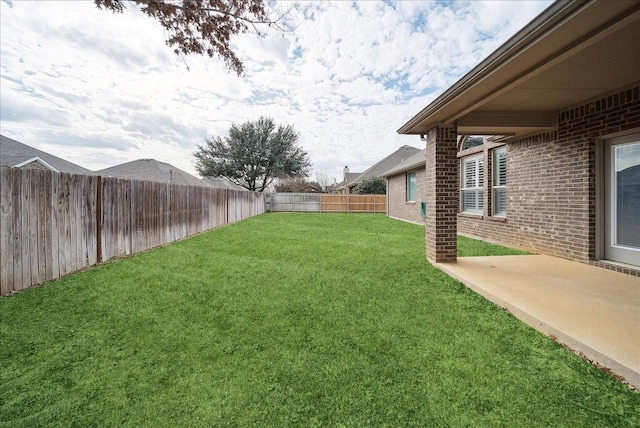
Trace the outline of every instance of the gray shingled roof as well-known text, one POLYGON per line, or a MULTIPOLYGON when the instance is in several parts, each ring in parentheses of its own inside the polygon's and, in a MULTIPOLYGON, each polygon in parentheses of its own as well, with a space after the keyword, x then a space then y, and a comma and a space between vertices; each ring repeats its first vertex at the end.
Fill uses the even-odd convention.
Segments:
POLYGON ((31 161, 36 160, 40 162, 44 161, 43 165, 46 163, 59 172, 76 174, 91 175, 96 173, 78 165, 14 140, 3 135, 0 135, 0 165, 6 165, 12 167, 29 163, 31 161))
POLYGON ((346 173, 344 174, 344 178, 346 182, 346 183, 343 184, 347 184, 351 182, 357 178, 363 173, 359 172, 356 172, 358 173, 346 173))
POLYGON ((196 177, 172 165, 152 159, 141 159, 117 165, 97 171, 96 174, 108 177, 112 177, 160 182, 171 182, 177 184, 197 186, 206 186, 208 185, 196 177))
POLYGON ((426 168, 426 149, 423 149, 414 155, 382 174, 383 177, 387 177, 399 174, 408 171, 420 168, 426 168))
POLYGON ((406 145, 404 145, 397 150, 374 165, 362 173, 346 185, 349 187, 355 186, 363 180, 369 178, 381 177, 387 171, 413 156, 421 151, 420 149, 406 145))
POLYGON ((222 177, 205 177, 201 180, 208 185, 218 188, 232 190, 238 190, 247 191, 249 190, 232 182, 222 177))

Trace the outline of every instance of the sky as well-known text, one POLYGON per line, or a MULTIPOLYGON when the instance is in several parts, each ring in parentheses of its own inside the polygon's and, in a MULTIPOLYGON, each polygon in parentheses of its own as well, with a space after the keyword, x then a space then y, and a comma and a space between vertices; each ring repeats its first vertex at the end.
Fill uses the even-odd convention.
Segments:
POLYGON ((293 29, 284 33, 271 29, 264 39, 248 33, 231 40, 233 48, 245 64, 246 74, 240 77, 225 68, 222 60, 203 56, 177 56, 165 43, 163 27, 128 3, 123 15, 97 9, 92 1, 0 0, 0 132, 6 136, 93 170, 143 158, 157 158, 197 176, 194 153, 209 138, 228 135, 229 126, 266 116, 283 125, 292 125, 299 134, 299 144, 308 154, 313 165, 310 179, 331 177, 341 182, 344 165, 352 172, 361 172, 404 145, 423 148, 418 136, 398 135, 396 130, 549 6, 550 1, 342 1, 274 2, 275 11, 289 10, 283 23, 293 29))

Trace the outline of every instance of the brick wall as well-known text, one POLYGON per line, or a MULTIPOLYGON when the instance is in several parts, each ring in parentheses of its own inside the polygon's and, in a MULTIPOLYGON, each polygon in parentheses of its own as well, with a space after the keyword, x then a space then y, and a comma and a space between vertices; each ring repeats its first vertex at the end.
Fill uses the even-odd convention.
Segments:
POLYGON ((457 257, 457 215, 459 204, 459 193, 458 162, 456 158, 457 148, 457 128, 455 125, 450 127, 436 127, 431 129, 427 135, 425 188, 427 205, 427 216, 425 224, 427 258, 434 262, 442 262, 455 261, 457 257))
MULTIPOLYGON (((559 113, 557 131, 542 134, 516 141, 507 144, 507 220, 491 218, 487 207, 483 216, 473 217, 463 214, 458 214, 458 226, 460 233, 523 248, 585 262, 590 262, 596 259, 596 156, 598 151, 599 137, 640 128, 640 87, 636 87, 559 113)), ((484 195, 489 196, 490 181, 484 195)))
POLYGON ((425 168, 423 167, 417 170, 408 171, 388 178, 388 210, 387 215, 391 217, 421 224, 424 224, 424 220, 421 215, 420 210, 420 201, 426 201, 425 168), (406 202, 406 181, 408 172, 416 172, 416 202, 406 202))

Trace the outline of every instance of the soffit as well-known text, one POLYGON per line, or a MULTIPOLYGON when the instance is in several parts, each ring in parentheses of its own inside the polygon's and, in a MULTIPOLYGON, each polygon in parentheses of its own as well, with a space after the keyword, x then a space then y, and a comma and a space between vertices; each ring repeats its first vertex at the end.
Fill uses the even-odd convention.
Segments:
MULTIPOLYGON (((542 14, 522 31, 402 127, 398 132, 408 134, 422 134, 435 125, 458 122, 458 132, 462 134, 489 134, 520 135, 556 127, 557 112, 640 81, 640 2, 632 1, 601 2, 573 3, 571 7, 542 14)), ((564 4, 557 4, 556 10, 564 4)))

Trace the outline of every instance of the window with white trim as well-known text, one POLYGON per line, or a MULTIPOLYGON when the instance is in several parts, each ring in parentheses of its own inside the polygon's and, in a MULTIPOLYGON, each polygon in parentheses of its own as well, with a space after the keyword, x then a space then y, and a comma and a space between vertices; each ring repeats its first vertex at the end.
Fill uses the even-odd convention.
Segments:
POLYGON ((482 214, 483 210, 483 196, 484 174, 484 160, 483 153, 463 158, 461 161, 462 172, 461 189, 461 207, 463 212, 482 214))
POLYGON ((416 202, 416 194, 417 182, 416 171, 406 174, 406 202, 416 202))
POLYGON ((492 161, 493 170, 492 183, 492 214, 495 216, 506 216, 506 210, 507 206, 506 199, 507 163, 506 147, 502 147, 495 149, 492 153, 493 158, 492 161))
POLYGON ((461 150, 465 150, 481 146, 484 144, 484 137, 482 136, 463 136, 464 140, 461 145, 461 150))

